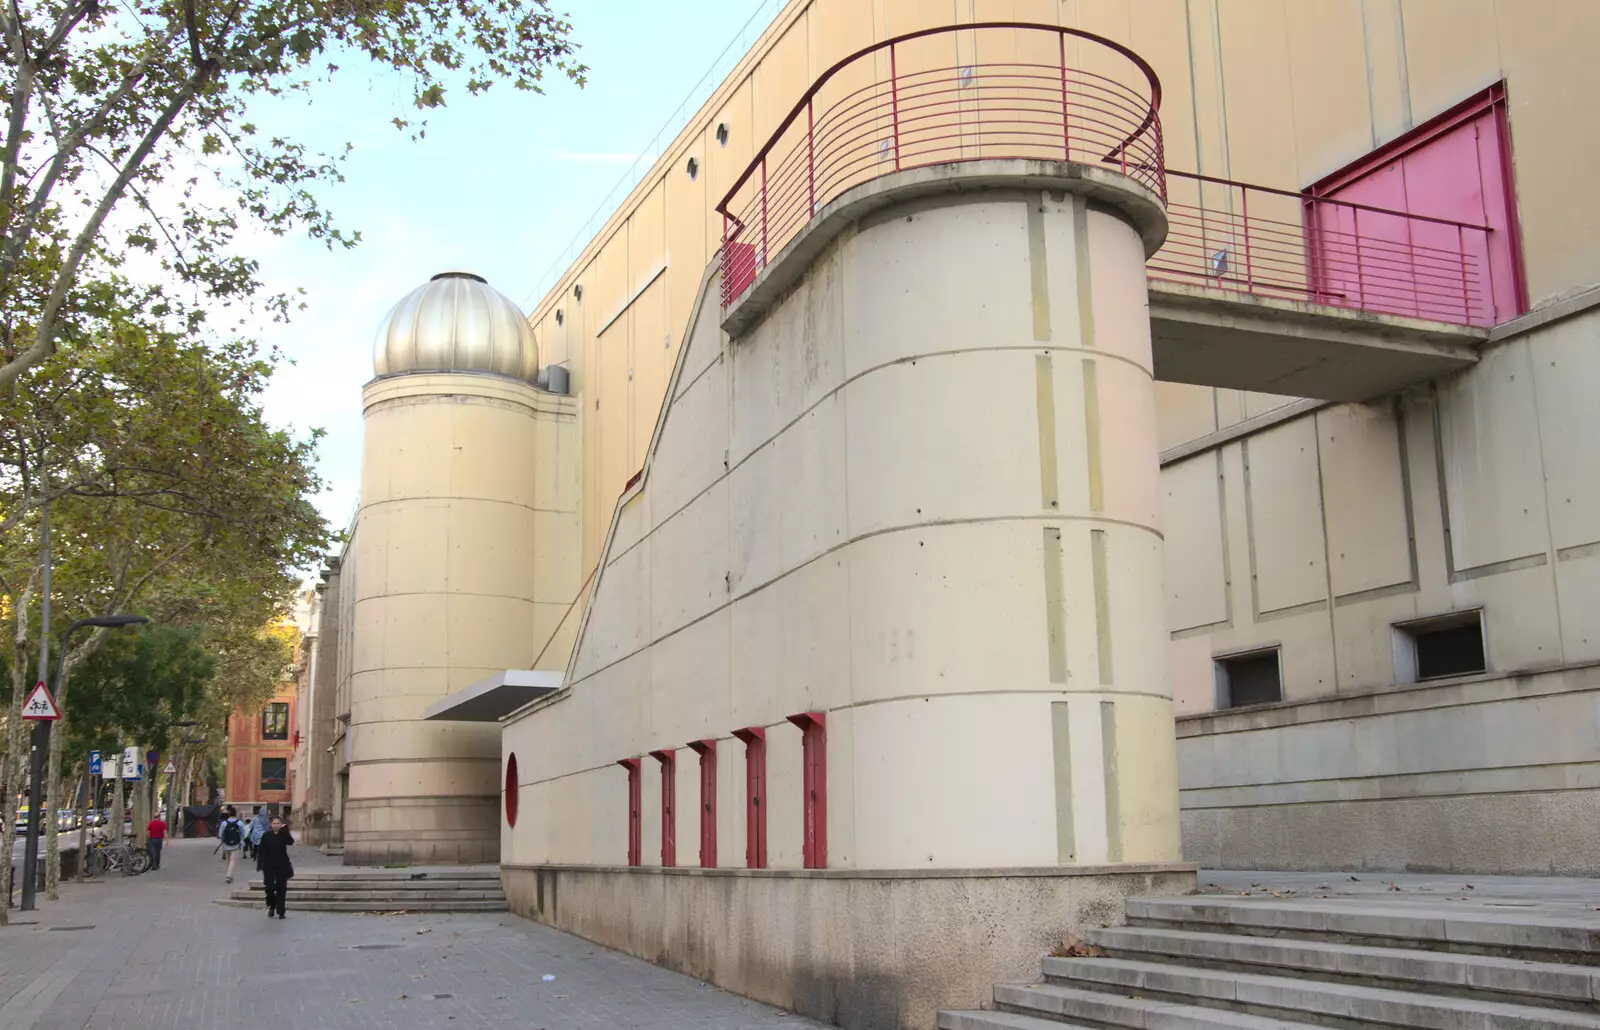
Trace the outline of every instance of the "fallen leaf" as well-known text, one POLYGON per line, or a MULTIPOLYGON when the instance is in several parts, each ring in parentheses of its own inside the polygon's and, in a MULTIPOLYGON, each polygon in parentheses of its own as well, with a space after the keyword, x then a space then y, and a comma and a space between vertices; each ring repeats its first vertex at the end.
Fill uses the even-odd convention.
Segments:
POLYGON ((1072 957, 1096 957, 1104 955, 1103 949, 1087 944, 1077 937, 1069 934, 1060 941, 1049 953, 1051 957, 1063 958, 1072 957))

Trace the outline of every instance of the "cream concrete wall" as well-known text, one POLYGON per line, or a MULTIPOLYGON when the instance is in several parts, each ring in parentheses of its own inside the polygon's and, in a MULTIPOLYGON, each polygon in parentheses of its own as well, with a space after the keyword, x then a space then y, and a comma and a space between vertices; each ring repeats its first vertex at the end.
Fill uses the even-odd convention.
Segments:
POLYGON ((577 445, 573 401, 507 378, 463 373, 425 373, 376 379, 364 389, 366 428, 361 504, 342 579, 349 601, 350 780, 344 827, 346 861, 485 861, 498 853, 498 730, 491 724, 425 722, 426 706, 499 670, 528 667, 558 625, 577 584, 577 445))
MULTIPOLYGON (((501 847, 507 863, 620 863, 626 860, 626 775, 615 762, 661 748, 678 748, 679 862, 693 864, 698 836, 694 739, 719 739, 719 856, 724 866, 744 863, 743 747, 729 732, 747 724, 768 727, 768 859, 773 868, 801 865, 801 746, 788 714, 827 712, 829 867, 927 869, 1173 861, 1177 851, 1171 711, 1163 640, 1155 417, 1141 240, 1121 216, 1068 195, 1000 191, 882 212, 847 232, 812 265, 803 283, 746 336, 731 342, 716 328, 716 296, 706 293, 640 488, 621 505, 568 678, 571 687, 505 725, 504 749, 518 755, 522 813, 501 847)), ((643 860, 658 863, 660 776, 645 760, 643 860)))
POLYGON ((1038 977, 1039 956, 1084 927, 1122 924, 1124 899, 1132 895, 1171 895, 1193 890, 1194 872, 1120 866, 1109 868, 1073 867, 995 872, 940 871, 904 876, 823 871, 764 874, 741 870, 643 870, 585 867, 502 867, 502 877, 512 911, 756 999, 851 1030, 933 1030, 937 1010, 978 1008, 992 1001, 993 985, 1038 977))
MULTIPOLYGON (((1574 128, 1587 123, 1581 99, 1600 91, 1600 65, 1590 59, 1589 42, 1600 30, 1600 4, 1518 0, 1118 0, 794 0, 724 81, 532 315, 542 352, 571 369, 582 412, 584 455, 583 569, 597 562, 614 500, 641 463, 700 277, 721 240, 721 225, 712 208, 797 98, 833 62, 878 40, 928 26, 1015 19, 1083 27, 1130 46, 1152 62, 1163 83, 1165 140, 1170 167, 1294 190, 1317 180, 1496 81, 1506 79, 1530 299, 1536 304, 1600 282, 1600 244, 1585 219, 1571 217, 1571 205, 1600 174, 1600 142, 1574 128), (725 147, 714 138, 719 123, 730 129, 725 147), (692 156, 702 171, 691 181, 685 168, 692 156)), ((1276 401, 1224 391, 1207 391, 1213 430, 1226 428, 1276 401)), ((911 48, 905 59, 960 64, 991 57, 957 34, 947 55, 911 48)), ((1167 416, 1163 403, 1163 446, 1191 439, 1167 416)), ((1096 71, 1094 49, 1085 45, 1068 58, 1096 71)), ((1193 187, 1174 181, 1174 199, 1195 200, 1193 187)))
POLYGON ((1495 344, 1472 371, 1378 404, 1326 406, 1166 465, 1162 472, 1168 551, 1168 602, 1188 853, 1199 861, 1312 867, 1357 863, 1509 872, 1596 871, 1593 845, 1563 828, 1600 804, 1600 718, 1591 666, 1600 660, 1593 615, 1600 597, 1600 497, 1592 449, 1600 434, 1600 359, 1593 345, 1600 314, 1593 309, 1495 344), (1482 607, 1488 672, 1455 686, 1398 689, 1393 624, 1408 619, 1482 607), (1217 715, 1213 656, 1272 644, 1281 647, 1285 704, 1264 714, 1217 715))

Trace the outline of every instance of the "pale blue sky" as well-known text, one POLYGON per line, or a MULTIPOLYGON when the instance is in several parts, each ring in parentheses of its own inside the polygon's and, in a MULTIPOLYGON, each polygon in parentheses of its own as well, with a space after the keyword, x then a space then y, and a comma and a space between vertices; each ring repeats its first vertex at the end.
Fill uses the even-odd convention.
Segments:
MULTIPOLYGON (((781 6, 778 0, 693 0, 673 4, 645 0, 566 0, 565 5, 590 72, 584 90, 550 76, 543 97, 498 87, 474 99, 457 90, 417 144, 388 121, 407 104, 393 81, 372 81, 351 74, 320 91, 314 104, 288 111, 296 137, 326 147, 348 138, 355 145, 344 183, 321 193, 344 227, 361 230, 365 241, 354 250, 333 252, 305 238, 259 238, 249 243, 271 288, 304 288, 307 306, 289 325, 264 327, 260 335, 296 362, 279 373, 267 400, 268 415, 279 424, 326 429, 320 464, 329 489, 318 505, 336 528, 343 529, 357 500, 361 451, 360 388, 371 377, 371 348, 376 325, 396 300, 437 271, 454 268, 474 271, 528 309, 541 278, 640 153, 755 13, 757 34, 781 6)), ((749 44, 744 40, 717 68, 716 81, 749 44)), ((259 119, 270 132, 280 111, 259 119)), ((714 80, 695 92, 696 105, 714 85, 714 80)))

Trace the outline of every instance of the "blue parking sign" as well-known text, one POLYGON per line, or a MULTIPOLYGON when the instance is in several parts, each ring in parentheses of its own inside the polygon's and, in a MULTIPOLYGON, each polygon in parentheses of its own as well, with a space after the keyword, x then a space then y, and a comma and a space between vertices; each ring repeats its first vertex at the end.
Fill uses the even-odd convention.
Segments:
POLYGON ((93 776, 98 776, 102 774, 102 759, 101 752, 97 750, 92 750, 89 754, 89 774, 93 776))

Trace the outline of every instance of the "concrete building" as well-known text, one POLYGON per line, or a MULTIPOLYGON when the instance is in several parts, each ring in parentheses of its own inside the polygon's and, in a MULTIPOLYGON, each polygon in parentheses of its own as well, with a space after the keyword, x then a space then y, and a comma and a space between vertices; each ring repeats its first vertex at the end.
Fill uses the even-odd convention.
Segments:
POLYGON ((1065 931, 1119 918, 1121 898, 1191 883, 1194 866, 1600 873, 1600 488, 1593 484, 1600 252, 1582 206, 1600 151, 1573 130, 1600 71, 1588 55, 1600 8, 1503 0, 1104 0, 792 0, 529 316, 528 346, 570 385, 552 396, 500 369, 380 362, 368 391, 368 449, 357 532, 341 560, 333 774, 349 770, 343 839, 367 857, 414 857, 456 805, 462 857, 488 856, 486 799, 499 793, 498 857, 515 910, 751 995, 853 1027, 930 1026, 936 1007, 976 1004, 994 979, 1034 976, 1036 956, 1065 931), (516 435, 423 420, 490 378, 504 402, 547 413, 554 452, 474 443, 516 435), (477 505, 424 522, 421 510, 518 490, 528 476, 567 531, 514 533, 521 547, 477 557, 506 531, 477 505), (451 636, 455 583, 490 559, 501 635, 451 636))
POLYGON ((236 711, 228 718, 225 766, 225 801, 238 808, 242 815, 249 815, 261 806, 277 806, 280 811, 293 814, 294 789, 292 767, 294 753, 293 728, 295 724, 297 700, 293 682, 283 685, 258 712, 236 711))
MULTIPOLYGON (((550 639, 581 581, 576 562, 576 418, 573 398, 536 387, 539 354, 529 325, 511 301, 468 273, 442 273, 401 299, 379 330, 374 378, 363 391, 366 431, 360 506, 323 604, 337 625, 318 640, 336 639, 334 710, 320 716, 329 733, 337 795, 330 812, 347 860, 355 863, 493 861, 499 854, 499 733, 494 724, 425 721, 428 705, 497 671, 527 668, 550 639)), ((566 650, 557 645, 552 661, 564 661, 566 650)))

